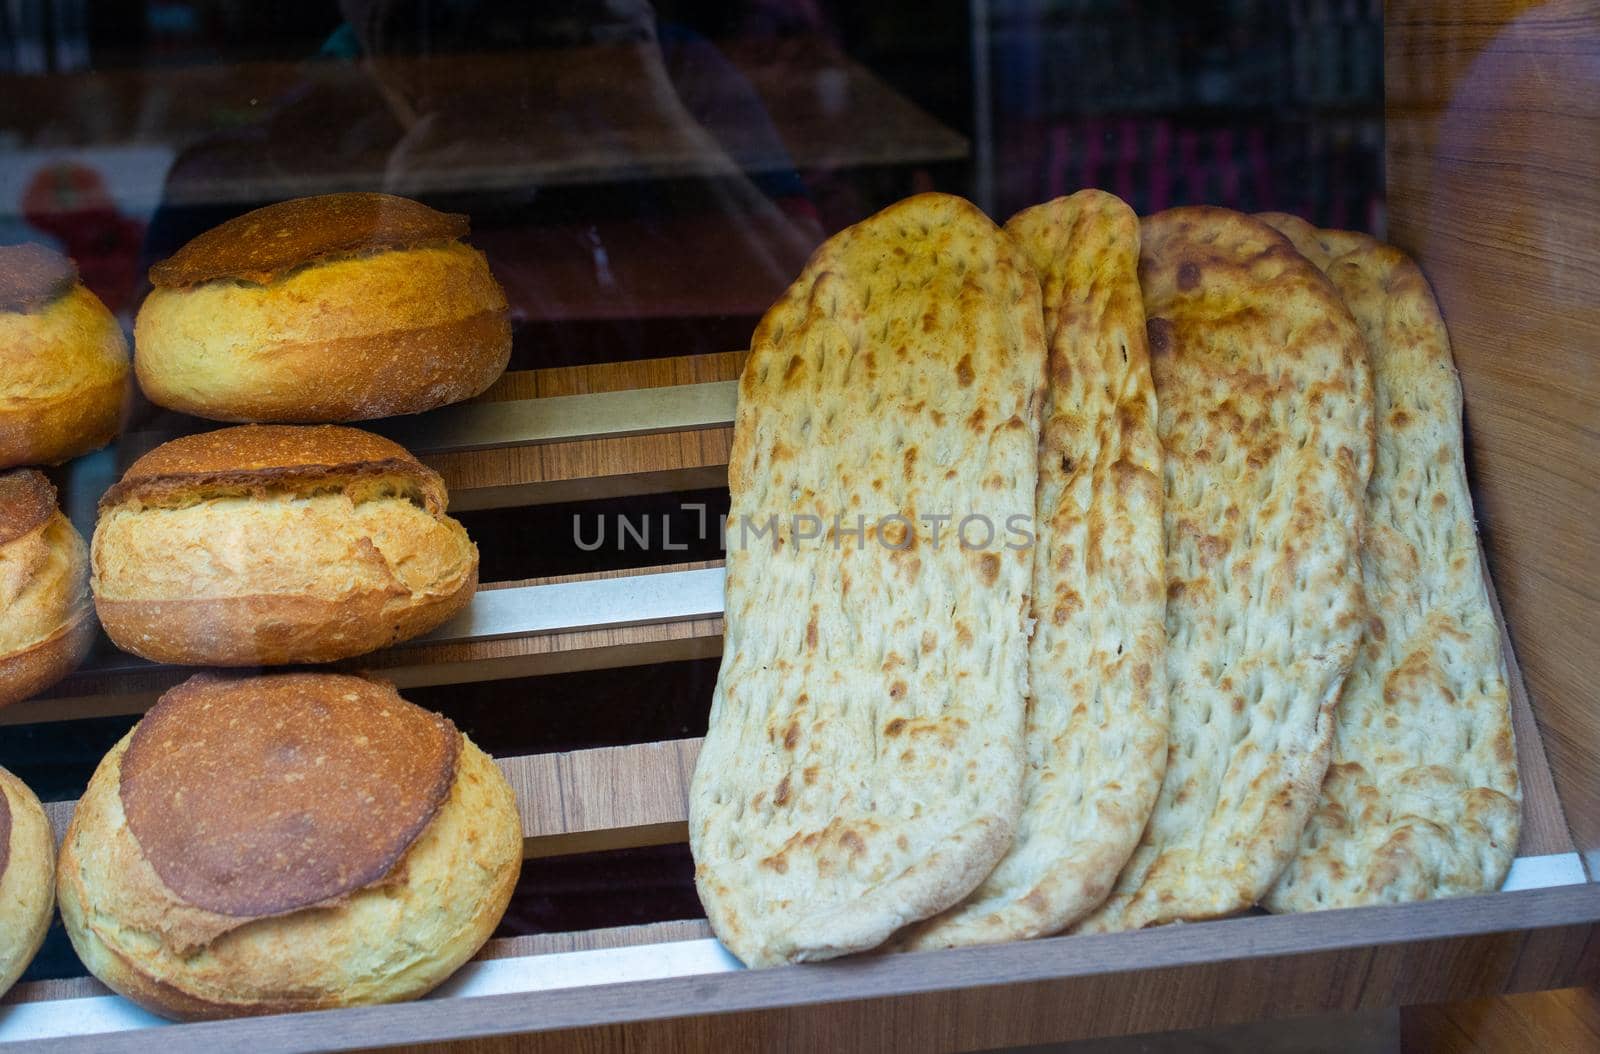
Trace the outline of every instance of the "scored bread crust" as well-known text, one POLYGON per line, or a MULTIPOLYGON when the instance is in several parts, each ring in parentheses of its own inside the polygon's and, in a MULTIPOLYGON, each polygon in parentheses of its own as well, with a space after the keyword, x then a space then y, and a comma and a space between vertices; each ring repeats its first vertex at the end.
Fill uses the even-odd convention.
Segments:
POLYGON ((0 845, 0 996, 4 996, 29 965, 44 941, 54 911, 55 839, 46 814, 33 792, 10 772, 0 766, 0 821, 0 838, 6 841, 0 845))
POLYGON ((184 287, 229 277, 264 285, 298 267, 331 257, 376 250, 403 248, 462 239, 469 233, 469 219, 465 214, 442 213, 408 198, 376 192, 349 192, 293 199, 264 206, 229 220, 193 238, 170 257, 151 266, 150 279, 156 287, 184 287))
POLYGON ((1041 279, 1051 367, 1040 443, 1030 676, 1023 809, 1012 848, 982 885, 960 905, 902 934, 896 946, 920 949, 1029 938, 1060 931, 1102 902, 1143 832, 1166 766, 1168 710, 1166 697, 1161 452, 1156 433, 1156 406, 1138 278, 1139 220, 1128 206, 1109 193, 1088 190, 1021 212, 1005 228, 1030 257, 1041 279))
POLYGON ((115 317, 93 293, 78 283, 28 310, 0 310, 0 469, 16 465, 53 465, 102 447, 118 433, 129 374, 129 346, 115 317))
POLYGON ((481 394, 505 371, 511 344, 507 302, 482 253, 457 241, 426 241, 319 258, 266 278, 263 285, 226 276, 192 285, 158 286, 144 302, 137 317, 135 371, 146 395, 159 405, 215 420, 277 422, 353 421, 420 412, 481 394))
POLYGON ((1009 846, 1020 805, 1031 551, 1004 548, 1008 517, 1031 521, 1045 352, 1037 278, 1025 256, 977 208, 957 198, 929 193, 901 202, 828 240, 758 327, 743 376, 730 467, 731 503, 724 656, 690 795, 690 836, 700 897, 718 937, 749 966, 829 958, 879 945, 900 927, 951 906, 978 885, 1009 846), (994 548, 969 524, 970 551, 957 544, 952 520, 934 544, 933 526, 918 515, 987 515, 997 527, 994 548), (798 539, 794 513, 818 516, 825 537, 798 539), (749 536, 744 525, 764 525, 777 516, 777 535, 749 536))
POLYGON ((395 443, 358 430, 339 427, 245 426, 176 439, 140 458, 104 497, 91 554, 95 603, 102 625, 118 646, 155 661, 230 666, 332 661, 359 655, 425 633, 469 604, 478 582, 478 552, 459 524, 444 513, 448 500, 442 480, 395 443), (315 514, 326 495, 338 495, 350 504, 315 514), (407 568, 436 570, 428 581, 409 581, 407 568), (158 561, 157 550, 175 555, 158 561))
POLYGON ((1220 916, 1248 909, 1266 893, 1295 850, 1329 763, 1336 700, 1354 658, 1365 618, 1359 558, 1363 500, 1373 454, 1372 394, 1363 338, 1334 288, 1282 235, 1248 216, 1215 208, 1179 208, 1144 220, 1141 273, 1164 452, 1170 740, 1167 771, 1147 829, 1108 901, 1077 928, 1090 933, 1220 916))
POLYGON ((1511 865, 1519 836, 1521 800, 1505 663, 1480 557, 1464 463, 1461 392, 1444 323, 1422 271, 1405 254, 1364 234, 1317 229, 1293 216, 1269 214, 1259 217, 1283 233, 1334 282, 1368 341, 1374 381, 1377 454, 1367 493, 1362 561, 1369 616, 1363 644, 1340 699, 1331 766, 1295 857, 1262 903, 1269 911, 1288 912, 1480 893, 1500 888, 1511 865))
MULTIPOLYGON (((491 759, 450 727, 459 751, 450 764, 454 774, 437 804, 431 779, 390 789, 391 795, 423 794, 421 803, 376 802, 375 806, 409 818, 421 807, 430 818, 395 857, 391 830, 362 831, 339 815, 317 816, 324 795, 308 790, 267 833, 245 819, 261 813, 259 802, 242 813, 229 808, 230 797, 178 808, 177 821, 192 815, 195 831, 161 831, 161 846, 146 845, 135 833, 122 778, 137 727, 104 758, 79 803, 62 845, 57 889, 67 933, 86 966, 109 987, 158 1014, 182 1020, 279 1013, 396 1001, 417 997, 445 980, 491 936, 511 897, 522 863, 522 826, 512 790, 491 759), (202 868, 229 864, 226 855, 188 862, 181 852, 184 837, 245 840, 283 839, 286 856, 306 855, 294 836, 296 822, 309 823, 311 836, 326 841, 332 824, 343 828, 349 843, 325 845, 296 867, 333 869, 357 877, 375 861, 383 871, 372 881, 341 884, 331 896, 307 900, 326 885, 272 867, 222 886, 202 868), (263 882, 265 897, 302 890, 300 898, 269 913, 224 914, 195 904, 162 879, 157 864, 217 894, 232 894, 237 883, 263 882)), ((341 766, 352 763, 334 735, 321 765, 304 745, 274 747, 283 734, 261 727, 272 720, 269 705, 261 722, 215 721, 201 731, 262 738, 261 785, 272 787, 275 767, 288 766, 296 782, 324 780, 332 797, 341 797, 341 766)), ((328 675, 289 675, 331 698, 354 691, 355 711, 362 710, 361 692, 381 691, 393 704, 409 709, 388 686, 328 675)), ((183 791, 194 771, 170 765, 160 797, 183 791)), ((362 740, 360 750, 406 751, 404 740, 375 746, 362 740)), ((376 740, 390 734, 391 714, 367 731, 376 740)), ((187 685, 202 695, 209 690, 199 677, 187 685)), ((258 678, 220 684, 248 685, 279 678, 258 678)), ((203 712, 183 718, 206 726, 203 712)), ((291 708, 318 704, 284 699, 291 708)), ((364 730, 349 726, 343 734, 355 737, 364 730)))

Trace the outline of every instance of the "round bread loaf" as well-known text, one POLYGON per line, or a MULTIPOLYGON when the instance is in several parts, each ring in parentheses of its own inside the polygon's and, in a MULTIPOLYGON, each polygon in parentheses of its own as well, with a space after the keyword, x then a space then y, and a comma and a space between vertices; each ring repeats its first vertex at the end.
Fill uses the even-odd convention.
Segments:
POLYGON ((79 281, 73 262, 38 244, 0 246, 0 469, 20 465, 56 464, 105 445, 118 431, 129 366, 128 346, 119 325, 105 305, 79 281))
POLYGON ((55 842, 51 826, 37 798, 20 780, 0 766, 0 996, 4 995, 28 966, 42 944, 51 919, 54 900, 55 842))
POLYGON ((108 986, 157 1014, 184 1019, 287 1012, 405 1000, 430 991, 470 958, 492 933, 507 907, 521 867, 522 829, 513 791, 497 766, 446 719, 402 700, 389 684, 346 675, 298 673, 242 678, 200 674, 170 691, 101 762, 79 804, 62 845, 57 893, 70 939, 87 968, 108 986))
POLYGON ((51 686, 81 663, 93 640, 94 623, 89 600, 87 547, 78 532, 57 508, 55 489, 43 474, 30 468, 0 473, 0 707, 23 700, 51 686))
POLYGON ((461 241, 469 231, 466 216, 440 213, 408 199, 373 193, 350 193, 291 200, 250 212, 197 237, 149 272, 154 287, 136 320, 136 373, 146 396, 161 406, 220 421, 339 422, 415 413, 472 397, 489 387, 506 368, 511 350, 507 303, 482 254, 461 241))
POLYGON ((118 647, 153 660, 192 665, 239 666, 331 661, 359 655, 431 630, 468 604, 477 585, 478 552, 459 523, 445 514, 447 495, 442 480, 398 445, 372 434, 341 426, 239 426, 172 440, 138 459, 103 498, 91 550, 92 586, 101 623, 118 647))

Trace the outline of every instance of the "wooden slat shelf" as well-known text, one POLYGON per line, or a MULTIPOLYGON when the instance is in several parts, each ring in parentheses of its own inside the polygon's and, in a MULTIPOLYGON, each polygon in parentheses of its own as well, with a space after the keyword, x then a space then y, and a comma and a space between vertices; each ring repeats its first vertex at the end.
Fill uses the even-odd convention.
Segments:
MULTIPOLYGON (((1093 937, 1064 937, 919 955, 877 955, 763 971, 740 970, 698 918, 494 940, 432 999, 405 1005, 161 1028, 85 977, 25 984, 0 1003, 0 1044, 31 1029, 52 1036, 40 1049, 113 1051, 418 1049, 424 1043, 468 1051, 596 1049, 784 1049, 964 1051, 1414 1004, 1600 982, 1600 888, 1581 861, 1600 859, 1600 809, 1591 760, 1600 749, 1584 636, 1599 619, 1589 540, 1600 518, 1587 513, 1600 458, 1583 411, 1596 404, 1593 291, 1569 278, 1600 269, 1593 219, 1582 161, 1600 116, 1569 84, 1539 86, 1539 62, 1600 56, 1600 24, 1563 0, 1532 9, 1502 0, 1388 3, 1384 46, 1404 74, 1389 77, 1391 206, 1396 240, 1415 253, 1440 293, 1462 377, 1487 559, 1506 610, 1505 644, 1524 801, 1521 846, 1507 889, 1486 896, 1289 916, 1261 915, 1093 937), (1472 117, 1502 132, 1458 150, 1454 90, 1465 83, 1472 117), (1540 137, 1517 132, 1518 106, 1543 100, 1561 104, 1539 111, 1540 137), (1513 170, 1521 182, 1513 205, 1497 189, 1513 170)), ((616 420, 614 403, 598 433, 496 438, 491 449, 470 449, 474 407, 454 408, 457 447, 422 452, 447 481, 455 510, 492 509, 723 486, 732 439, 726 411, 672 426, 616 420)), ((497 760, 517 791, 529 870, 564 867, 585 853, 681 844, 687 837, 687 787, 700 741, 689 737, 630 742, 613 729, 595 749, 533 754, 525 743, 497 760)), ((407 643, 337 668, 374 670, 407 689, 713 657, 721 651, 721 609, 687 607, 641 626, 583 619, 407 643)), ((744 352, 509 373, 476 405, 655 389, 735 381, 744 352)), ((188 670, 127 662, 106 651, 43 698, 0 711, 0 726, 140 712, 188 670)), ((473 610, 490 611, 502 590, 621 581, 639 587, 657 575, 717 571, 703 562, 485 584, 473 610)), ((151 435, 67 471, 63 490, 81 524, 100 491, 151 435)), ((872 121, 846 131, 807 126, 799 97, 785 118, 828 164, 877 163, 874 155, 827 148, 871 138, 872 121)), ((738 55, 763 96, 793 86, 760 73, 846 59, 738 55)), ((495 706, 538 708, 538 696, 517 684, 480 697, 495 706)), ((542 178, 594 178, 578 154, 552 159, 542 178)), ((515 166, 506 154, 458 177, 490 186, 515 166)), ((884 123, 911 130, 916 123, 883 98, 884 123)), ((843 90, 873 100, 874 86, 847 72, 843 90)), ((59 831, 73 808, 65 801, 48 806, 59 831)))
MULTIPOLYGON (((402 689, 705 658, 721 654, 722 619, 719 615, 653 624, 589 629, 437 644, 416 641, 327 667, 348 672, 369 671, 392 681, 402 689)), ((140 713, 153 704, 160 693, 187 678, 194 671, 181 667, 146 663, 121 655, 102 639, 96 659, 37 699, 0 709, 0 726, 140 713)), ((563 576, 485 585, 480 592, 521 586, 620 579, 718 567, 716 563, 697 562, 637 569, 563 576)))

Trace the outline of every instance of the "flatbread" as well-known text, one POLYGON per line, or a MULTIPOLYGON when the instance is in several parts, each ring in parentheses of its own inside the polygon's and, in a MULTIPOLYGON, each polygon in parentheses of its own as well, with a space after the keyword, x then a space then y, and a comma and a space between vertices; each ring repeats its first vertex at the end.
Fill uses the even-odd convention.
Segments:
POLYGON ((916 949, 1024 939, 1060 931, 1102 902, 1134 849, 1156 799, 1166 761, 1167 740, 1161 458, 1138 274, 1139 220, 1128 206, 1109 193, 1090 189, 1019 213, 1005 227, 1032 260, 1041 278, 1051 369, 1041 438, 1034 578, 1035 630, 1031 645, 1023 811, 1010 852, 967 901, 897 938, 897 946, 916 949))
POLYGON ((1259 217, 1283 233, 1334 282, 1366 337, 1375 381, 1377 455, 1367 494, 1362 562, 1369 614, 1364 641, 1339 703, 1331 766, 1296 855, 1263 903, 1278 912, 1410 901, 1499 889, 1511 865, 1519 835, 1521 801, 1504 657, 1483 574, 1463 459, 1462 398, 1443 321, 1422 271, 1406 255, 1363 234, 1318 230, 1295 217, 1273 214, 1259 217))
POLYGON ((731 461, 724 654, 706 736, 691 786, 690 835, 700 896, 715 931, 732 952, 751 966, 827 958, 880 945, 896 929, 949 907, 977 886, 1008 848, 1020 809, 1032 552, 1012 525, 1031 532, 1045 348, 1038 282, 1024 255, 980 211, 957 197, 923 194, 900 203, 828 240, 758 327, 742 379, 731 461), (968 523, 969 550, 957 541, 958 523, 970 514, 987 517, 995 537, 968 523), (813 514, 825 536, 807 539, 814 526, 793 516, 813 514), (752 536, 775 516, 777 535, 752 536))
POLYGON ((1221 916, 1247 909, 1266 893, 1295 850, 1329 763, 1335 702, 1355 655, 1365 617, 1358 563, 1362 504, 1372 458, 1372 398, 1362 337, 1334 288, 1281 234, 1247 216, 1221 209, 1182 207, 1144 220, 1141 273, 1164 454, 1169 698, 1171 711, 1168 763, 1158 801, 1143 838, 1107 902, 1078 927, 1088 933, 1221 916))

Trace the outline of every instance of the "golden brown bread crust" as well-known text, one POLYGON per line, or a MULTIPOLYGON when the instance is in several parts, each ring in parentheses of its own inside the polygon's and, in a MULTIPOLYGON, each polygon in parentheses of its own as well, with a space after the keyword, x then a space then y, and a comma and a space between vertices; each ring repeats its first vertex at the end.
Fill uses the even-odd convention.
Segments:
POLYGON ((759 324, 742 378, 729 474, 732 525, 778 524, 770 540, 728 544, 724 656, 690 793, 689 833, 699 895, 718 938, 748 966, 820 960, 876 947, 902 926, 951 907, 975 888, 1007 850, 1020 812, 1032 551, 975 535, 970 548, 925 516, 979 511, 1001 526, 1033 514, 1046 349, 1038 279, 1026 255, 975 206, 959 198, 931 193, 906 199, 829 239, 759 324), (810 514, 833 526, 826 539, 808 543, 797 525, 810 514), (844 535, 857 513, 864 529, 851 540, 844 535))
POLYGON ((48 689, 82 664, 93 644, 96 624, 89 605, 85 603, 78 607, 59 631, 23 651, 0 657, 0 708, 28 699, 48 689))
MULTIPOLYGON (((128 348, 119 323, 93 293, 80 284, 68 284, 65 289, 20 311, 0 308, 0 468, 16 465, 56 464, 102 446, 118 433, 129 368, 128 348)), ((13 290, 19 300, 30 288, 16 278, 13 290)))
POLYGON ((66 292, 77 282, 77 270, 73 261, 36 242, 14 245, 0 246, 0 311, 34 311, 66 292))
POLYGON ((459 240, 467 234, 466 217, 438 213, 415 202, 382 194, 344 194, 286 202, 239 217, 197 238, 150 272, 157 287, 141 306, 137 321, 137 376, 147 396, 159 405, 219 421, 350 422, 419 412, 474 396, 492 384, 509 363, 510 329, 505 298, 483 255, 459 240))
POLYGON ((0 997, 4 995, 29 964, 43 942, 53 913, 54 893, 55 840, 48 821, 35 795, 11 773, 0 767, 0 997))
POLYGON ((1335 289, 1282 235, 1256 220, 1224 209, 1183 207, 1143 220, 1140 272, 1163 449, 1170 727, 1168 762, 1155 809, 1109 900, 1079 925, 1079 931, 1097 932, 1224 916, 1248 909, 1266 893, 1293 854, 1327 770, 1339 693, 1355 657, 1366 616, 1359 555, 1365 490, 1373 461, 1373 396, 1364 338, 1335 289))
POLYGON ((283 201, 246 213, 194 238, 171 257, 150 268, 151 283, 158 287, 180 287, 223 278, 234 278, 264 284, 288 270, 335 255, 408 247, 434 241, 455 241, 468 235, 469 223, 466 215, 441 213, 411 199, 371 192, 333 194, 283 201))
MULTIPOLYGON (((213 420, 279 422, 359 421, 421 412, 480 395, 498 379, 510 362, 510 330, 503 304, 491 304, 469 317, 371 335, 272 343, 268 350, 274 376, 288 378, 283 384, 197 397, 167 384, 152 360, 155 353, 142 351, 135 365, 141 386, 151 401, 174 410, 213 420)), ((150 347, 141 329, 141 348, 150 347)))
POLYGON ((393 595, 369 593, 333 600, 301 596, 256 596, 182 600, 109 600, 96 597, 95 608, 102 626, 117 646, 156 662, 227 667, 270 666, 298 663, 324 663, 366 654, 423 634, 443 623, 469 604, 479 584, 475 564, 472 573, 450 594, 428 597, 399 611, 391 611, 393 595))
POLYGON ((21 465, 56 465, 103 447, 118 435, 127 383, 125 369, 114 377, 90 384, 76 391, 71 397, 0 412, 0 466, 21 465))
POLYGON ((1444 322, 1421 268, 1400 251, 1361 233, 1318 229, 1290 215, 1268 214, 1258 217, 1280 231, 1333 281, 1367 338, 1376 393, 1377 457, 1367 491, 1362 562, 1370 610, 1363 644, 1339 701, 1332 762, 1297 853, 1262 903, 1270 911, 1300 911, 1473 894, 1499 889, 1510 869, 1518 842, 1522 801, 1500 628, 1495 620, 1479 549, 1463 455, 1462 398, 1444 322))
POLYGON ((0 473, 0 621, 0 707, 29 698, 58 681, 81 662, 93 641, 93 623, 88 605, 85 555, 82 540, 57 509, 55 488, 41 472, 29 469, 0 473))
POLYGON ((399 476, 414 482, 431 512, 443 511, 446 499, 442 480, 400 445, 367 431, 337 426, 244 425, 180 437, 160 445, 136 460, 100 500, 101 510, 133 500, 145 505, 160 505, 221 489, 255 492, 274 487, 318 486, 366 477, 399 476))
POLYGON ((156 873, 184 902, 221 914, 244 917, 278 914, 342 897, 387 875, 438 811, 456 777, 461 735, 447 719, 403 702, 390 686, 355 677, 303 673, 242 679, 200 674, 168 692, 139 724, 122 759, 120 793, 128 825, 156 873))
POLYGON ((386 684, 346 676, 301 674, 226 681, 203 677, 182 687, 163 719, 185 734, 166 736, 158 725, 142 762, 132 753, 138 729, 117 744, 97 769, 63 840, 59 884, 62 915, 74 946, 92 972, 110 987, 159 1014, 185 1019, 288 1012, 410 999, 436 986, 482 945, 504 912, 521 867, 522 827, 512 790, 492 761, 442 719, 407 704, 386 684), (198 881, 202 896, 232 898, 231 876, 265 897, 260 906, 288 905, 358 881, 357 869, 377 876, 365 884, 272 914, 228 915, 197 905, 173 888, 157 867, 187 889, 198 881), (232 857, 232 844, 243 848, 279 874, 258 874, 232 857), (166 814, 153 840, 141 812, 152 803, 166 814), (254 843, 262 823, 281 836, 264 848, 254 843), (439 729, 454 752, 445 767, 437 751, 439 729), (169 741, 186 755, 182 760, 162 756, 169 741), (407 756, 420 746, 430 760, 419 765, 407 756), (274 845, 292 862, 281 868, 271 851, 274 845), (450 770, 442 791, 435 779, 443 766, 450 770), (324 882, 330 868, 346 877, 324 882), (214 793, 216 806, 195 805, 214 793))
POLYGON ((1104 191, 1086 190, 1022 211, 1004 228, 1029 257, 1040 279, 1050 362, 1038 456, 1032 608, 1036 620, 1029 646, 1030 690, 1025 728, 1024 805, 1011 848, 980 887, 961 905, 896 935, 895 946, 917 950, 1030 938, 1062 930, 1100 903, 1141 837, 1166 767, 1169 709, 1166 695, 1162 515, 1162 454, 1156 431, 1157 412, 1138 275, 1140 221, 1127 204, 1104 191))
POLYGON ((368 433, 343 427, 245 426, 175 439, 140 458, 102 500, 93 553, 95 603, 105 630, 120 647, 156 661, 203 665, 238 666, 330 661, 359 655, 426 632, 468 605, 477 586, 478 553, 457 522, 445 515, 448 497, 441 479, 398 445, 368 433))
POLYGON ((0 546, 5 545, 42 526, 57 510, 57 493, 55 487, 43 473, 29 468, 0 473, 0 546))

